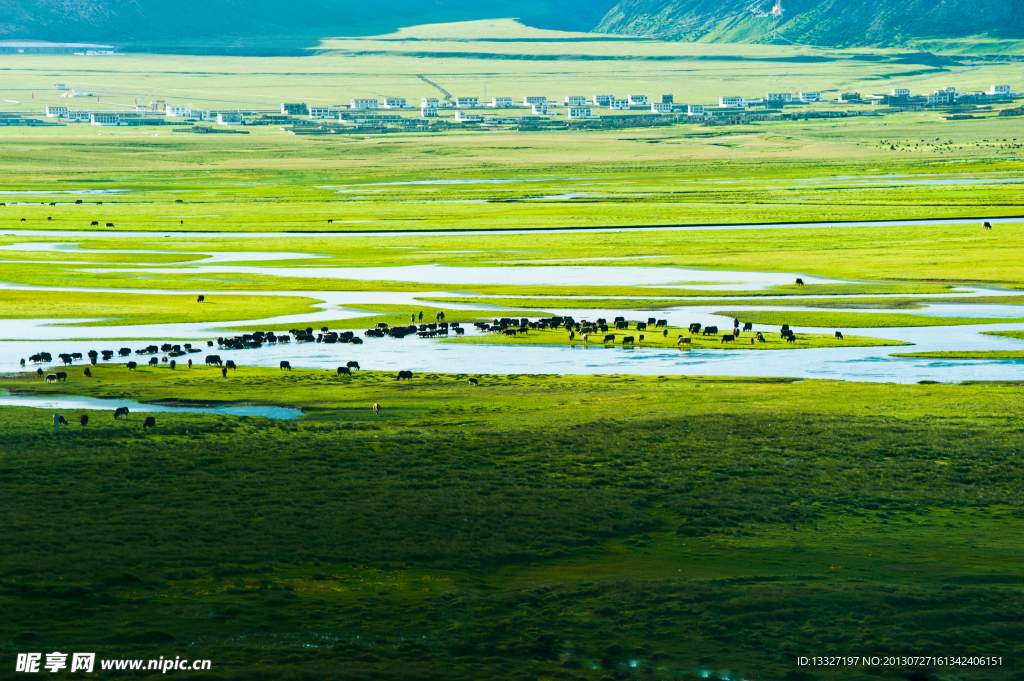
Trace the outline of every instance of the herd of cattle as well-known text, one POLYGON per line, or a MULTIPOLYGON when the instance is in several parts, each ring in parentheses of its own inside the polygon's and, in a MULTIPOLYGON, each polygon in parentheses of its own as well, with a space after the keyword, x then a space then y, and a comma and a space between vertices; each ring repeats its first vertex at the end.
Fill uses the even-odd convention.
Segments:
MULTIPOLYGON (((603 317, 591 322, 584 319, 577 321, 571 316, 552 316, 531 321, 526 318, 495 318, 491 323, 477 322, 473 325, 481 332, 497 333, 513 337, 534 330, 566 330, 571 341, 578 337, 585 345, 593 334, 597 334, 601 344, 634 345, 645 340, 645 334, 619 335, 608 331, 629 331, 632 325, 636 332, 661 329, 663 337, 668 338, 668 320, 650 317, 645 321, 630 322, 623 317, 615 317, 610 324, 603 317)), ((258 349, 264 346, 290 342, 293 336, 297 343, 362 344, 363 340, 352 331, 331 331, 325 326, 316 334, 313 328, 291 329, 288 334, 276 334, 271 331, 256 331, 231 337, 216 338, 218 348, 224 350, 258 349)), ((370 338, 403 338, 410 335, 425 338, 465 333, 459 322, 444 322, 444 312, 438 312, 434 323, 416 324, 416 315, 411 315, 411 324, 395 326, 382 322, 362 334, 370 338)), ((718 326, 703 326, 699 323, 689 324, 689 336, 678 335, 676 346, 690 346, 693 335, 712 336, 724 344, 738 341, 743 332, 751 332, 750 343, 767 342, 762 332, 754 332, 752 322, 742 323, 734 318, 732 332, 719 334, 718 326)), ((201 353, 201 349, 190 343, 177 344, 166 343, 136 349, 133 354, 150 357, 148 365, 168 363, 171 369, 177 368, 176 358, 201 353), (160 360, 154 355, 164 353, 160 360)), ((219 355, 205 355, 205 365, 221 367, 222 376, 227 377, 228 370, 237 368, 232 360, 223 361, 219 355)), ((86 354, 91 365, 96 365, 99 358, 108 362, 116 355, 114 350, 90 351, 86 354)), ((67 372, 45 373, 40 367, 36 372, 48 382, 67 381, 67 372)), ((58 358, 67 366, 83 359, 83 353, 59 353, 58 358)), ((780 328, 780 337, 791 344, 798 339, 787 323, 780 328)), ((53 358, 49 352, 41 352, 28 357, 31 363, 51 363, 53 358)), ((352 368, 359 369, 358 362, 352 361, 337 368, 337 375, 351 375, 352 368)), ((123 347, 115 352, 121 358, 132 355, 132 348, 123 347)), ((397 380, 412 379, 412 371, 399 371, 397 380)), ((139 364, 129 360, 125 367, 134 371, 139 364)), ((280 369, 291 369, 290 361, 280 361, 280 369)), ((836 330, 833 337, 843 340, 842 332, 836 330)), ((206 341, 206 347, 212 347, 215 341, 206 341)), ((92 376, 87 366, 82 374, 92 376)), ((186 365, 191 368, 193 363, 190 357, 186 365)), ((21 359, 21 366, 26 366, 26 359, 21 359)), ((422 323, 422 311, 418 319, 422 323)))

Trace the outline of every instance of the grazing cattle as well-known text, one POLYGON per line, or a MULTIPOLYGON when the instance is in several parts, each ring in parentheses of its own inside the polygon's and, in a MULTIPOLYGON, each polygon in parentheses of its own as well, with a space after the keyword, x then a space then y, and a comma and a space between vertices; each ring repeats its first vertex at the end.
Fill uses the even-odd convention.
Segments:
POLYGON ((469 384, 474 386, 478 385, 478 380, 474 378, 469 378, 468 381, 469 384))
POLYGON ((82 353, 78 352, 71 353, 72 360, 81 360, 83 357, 82 353))
POLYGON ((206 365, 213 365, 222 366, 222 361, 220 355, 207 355, 205 359, 206 365))
POLYGON ((91 221, 90 226, 98 226, 100 222, 96 221, 91 221))
POLYGON ((20 365, 21 367, 25 367, 26 366, 26 362, 24 358, 23 357, 20 361, 20 365))
POLYGON ((282 370, 286 369, 291 370, 291 366, 289 361, 281 361, 280 364, 280 369, 282 370))
POLYGON ((120 407, 115 410, 113 415, 115 419, 119 419, 121 416, 128 417, 129 413, 129 409, 126 407, 120 407))
POLYGON ((337 374, 338 376, 343 375, 351 375, 351 371, 349 367, 343 367, 339 366, 338 368, 337 366, 337 374))
POLYGON ((187 362, 187 368, 190 370, 193 364, 191 359, 188 359, 187 362))
POLYGON ((698 323, 691 323, 688 328, 688 330, 691 334, 695 334, 700 332, 702 325, 698 323))
POLYGON ((57 382, 57 378, 56 374, 48 374, 44 380, 48 383, 57 382))
POLYGON ((796 338, 794 334, 791 333, 785 337, 786 342, 794 343, 796 342, 796 338))
POLYGON ((233 360, 227 360, 225 363, 225 368, 229 369, 233 369, 237 370, 237 367, 233 360))
POLYGON ((105 224, 105 227, 108 227, 113 228, 115 224, 108 222, 105 224))
POLYGON ((458 335, 463 335, 465 332, 464 328, 458 327, 454 327, 455 333, 458 335))
MULTIPOLYGON (((504 329, 502 333, 506 336, 516 336, 518 332, 516 329, 504 329)), ((570 335, 570 340, 572 337, 572 335, 570 335)), ((571 331, 570 334, 572 333, 571 331)))
POLYGON ((622 340, 622 345, 630 344, 634 344, 635 340, 633 336, 625 336, 622 340))
POLYGON ((615 328, 618 330, 624 330, 629 328, 628 322, 624 321, 616 321, 615 324, 615 328))
POLYGON ((992 229, 992 225, 991 222, 987 221, 986 220, 983 224, 983 228, 986 229, 992 229))
POLYGON ((65 365, 69 365, 73 363, 73 361, 70 355, 68 354, 60 354, 59 357, 65 365))
POLYGON ((83 204, 83 200, 81 199, 76 199, 75 201, 75 205, 79 205, 83 204))
POLYGON ((638 337, 638 341, 641 342, 645 341, 644 340, 644 336, 645 335, 641 334, 638 337))
POLYGON ((375 414, 375 415, 379 415, 380 407, 379 403, 374 403, 372 408, 375 414))
POLYGON ((677 345, 688 345, 692 342, 690 337, 678 336, 677 341, 677 345))
POLYGON ((802 286, 804 285, 802 278, 796 278, 795 283, 795 285, 802 286))
POLYGON ((647 319, 647 324, 656 324, 657 319, 652 317, 647 319))
POLYGON ((69 425, 68 421, 61 415, 57 415, 57 423, 60 425, 69 425))
POLYGON ((122 348, 118 350, 118 355, 122 357, 131 355, 131 349, 129 348, 122 348))
POLYGON ((755 336, 755 339, 759 342, 766 342, 761 332, 757 332, 755 336))
POLYGON ((604 336, 603 342, 606 343, 610 342, 614 343, 615 339, 615 335, 613 334, 608 334, 604 336))
POLYGON ((657 320, 656 324, 656 328, 667 327, 667 319, 660 319, 662 320, 657 320))
POLYGON ((349 368, 353 368, 357 370, 361 369, 360 368, 358 361, 350 361, 345 365, 349 368))
POLYGON ((667 338, 668 333, 668 329, 666 327, 663 331, 663 337, 667 338))
POLYGON ((57 380, 61 381, 66 382, 67 377, 67 373, 65 372, 56 372, 56 374, 57 380))
POLYGON ((396 380, 412 380, 413 376, 411 371, 402 370, 398 372, 396 380))
POLYGON ((834 336, 836 339, 843 340, 843 333, 837 330, 834 332, 834 336))
POLYGON ((145 420, 143 425, 143 429, 155 427, 156 423, 155 422, 155 417, 151 416, 147 416, 145 420))
POLYGON ((705 327, 702 333, 703 336, 712 335, 718 335, 718 326, 709 326, 705 327))
POLYGON ((38 368, 36 374, 41 377, 44 373, 42 369, 40 368, 38 368))
POLYGON ((568 337, 570 341, 575 339, 575 332, 571 330, 569 331, 569 335, 568 337))
POLYGON ((731 334, 725 334, 727 335, 723 335, 720 342, 724 344, 724 343, 728 342, 732 342, 735 340, 735 336, 731 334))
POLYGON ((158 365, 159 363, 159 359, 155 357, 151 357, 149 361, 149 365, 154 366, 158 365))
POLYGON ((137 368, 137 363, 133 361, 129 361, 126 365, 129 371, 134 370, 137 368))
POLYGON ((199 303, 203 303, 205 300, 205 295, 198 295, 197 298, 197 302, 199 303))
POLYGON ((87 377, 91 377, 92 376, 91 371, 87 366, 83 371, 83 375, 87 377))
POLYGON ((636 326, 637 330, 646 330, 648 325, 647 323, 643 322, 638 322, 636 326))
POLYGON ((788 324, 783 324, 781 327, 780 331, 783 335, 784 334, 788 333, 790 330, 790 328, 788 324))
POLYGON ((751 322, 745 322, 743 326, 743 331, 751 331, 753 330, 753 326, 751 322))
POLYGON ((110 360, 114 354, 114 351, 110 350, 105 350, 101 351, 102 358, 106 361, 110 360))
POLYGON ((226 367, 222 367, 221 370, 222 377, 225 378, 227 377, 228 371, 226 367))
POLYGON ((87 414, 82 414, 80 417, 80 425, 83 427, 87 426, 89 418, 87 414))

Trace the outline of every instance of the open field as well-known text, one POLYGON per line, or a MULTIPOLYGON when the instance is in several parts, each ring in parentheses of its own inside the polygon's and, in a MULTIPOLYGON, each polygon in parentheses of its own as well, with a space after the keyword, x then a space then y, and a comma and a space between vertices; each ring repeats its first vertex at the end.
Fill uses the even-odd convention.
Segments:
POLYGON ((74 326, 109 326, 113 325, 221 322, 294 314, 312 313, 320 310, 312 305, 321 301, 312 298, 293 296, 259 296, 237 295, 209 297, 202 303, 198 303, 195 296, 150 295, 125 293, 109 294, 67 291, 60 292, 0 290, 0 309, 5 319, 38 319, 103 318, 102 320, 78 323, 74 326))
MULTIPOLYGON (((327 372, 240 369, 224 381, 215 370, 97 368, 94 380, 50 386, 23 377, 0 379, 2 390, 120 396, 144 400, 260 401, 303 407, 307 416, 296 422, 203 415, 157 415, 157 428, 143 431, 139 415, 115 422, 109 412, 90 412, 90 425, 51 432, 49 411, 0 407, 2 515, 0 527, 6 558, 0 581, 0 636, 8 651, 90 649, 105 657, 208 656, 222 679, 266 678, 300 674, 323 679, 510 679, 697 678, 703 669, 720 674, 798 679, 795 657, 805 653, 1002 655, 1002 666, 957 668, 958 679, 1013 679, 1013 651, 1024 643, 1018 617, 1021 601, 1019 465, 1018 386, 912 386, 704 378, 480 376, 480 387, 469 386, 464 375, 419 375, 407 384, 373 372, 340 379, 327 372)), ((906 679, 914 668, 815 668, 820 679, 906 679)))
POLYGON ((992 335, 1001 336, 1024 340, 1024 331, 997 331, 993 332, 982 332, 987 335, 992 335))

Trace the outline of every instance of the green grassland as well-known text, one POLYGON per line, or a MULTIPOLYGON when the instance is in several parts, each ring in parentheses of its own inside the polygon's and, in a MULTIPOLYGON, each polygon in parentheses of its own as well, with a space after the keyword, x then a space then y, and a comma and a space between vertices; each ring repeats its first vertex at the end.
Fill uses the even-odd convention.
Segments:
POLYGON ((996 331, 982 332, 986 335, 992 335, 1008 337, 1017 339, 1024 340, 1024 331, 1015 331, 1012 330, 1008 331, 996 331))
POLYGON ((955 326, 980 324, 1024 322, 1024 317, 1018 318, 943 317, 916 314, 884 313, 793 311, 722 311, 713 313, 731 318, 739 316, 745 322, 772 325, 788 324, 801 327, 871 328, 911 327, 930 326, 955 326))
POLYGON ((323 301, 308 297, 239 295, 210 296, 202 303, 198 303, 195 296, 154 294, 106 293, 66 291, 57 292, 43 291, 0 290, 0 314, 7 319, 39 319, 102 318, 102 320, 71 324, 75 326, 109 326, 114 325, 219 322, 318 312, 321 308, 312 306, 323 301))
POLYGON ((889 355, 894 357, 917 358, 956 359, 1024 359, 1024 351, 935 351, 933 352, 903 353, 896 353, 889 355))
POLYGON ((457 343, 516 345, 567 345, 599 348, 623 344, 624 336, 632 336, 635 340, 632 346, 638 348, 679 348, 682 352, 689 349, 760 350, 859 347, 874 347, 913 344, 904 342, 860 336, 846 336, 841 340, 829 334, 797 334, 794 342, 785 341, 775 333, 763 334, 765 342, 751 342, 754 337, 753 332, 742 333, 739 339, 728 344, 721 342, 722 334, 731 333, 731 329, 722 329, 718 335, 706 336, 690 334, 686 328, 669 327, 667 336, 653 328, 643 332, 632 330, 589 334, 586 343, 577 332, 571 340, 565 330, 530 330, 525 334, 506 336, 497 333, 482 335, 451 337, 444 342, 457 343), (690 346, 678 345, 678 336, 691 337, 690 346), (615 335, 615 342, 603 343, 604 335, 615 335))
MULTIPOLYGON (((365 309, 374 313, 363 316, 310 323, 317 328, 325 326, 332 330, 351 329, 365 329, 374 327, 379 323, 386 323, 390 326, 405 326, 411 324, 410 315, 423 312, 422 322, 418 318, 416 324, 435 322, 437 312, 444 312, 446 321, 470 324, 476 322, 489 322, 496 317, 537 317, 550 316, 550 313, 536 310, 511 308, 507 309, 471 310, 432 307, 374 304, 370 305, 353 305, 350 309, 365 309)), ((225 327, 231 329, 286 330, 295 328, 296 324, 305 328, 303 323, 294 323, 288 324, 268 325, 260 326, 247 325, 235 327, 225 327)))
POLYGON ((748 678, 903 679, 926 668, 796 668, 795 657, 805 654, 970 654, 1003 656, 1003 666, 957 668, 961 679, 1014 679, 1014 653, 1024 642, 1019 616, 1022 602, 1019 385, 898 385, 807 381, 621 376, 481 376, 474 387, 461 375, 419 374, 408 384, 374 371, 338 378, 333 372, 242 368, 223 379, 217 370, 99 366, 91 380, 76 376, 57 387, 27 376, 0 378, 0 390, 171 401, 263 402, 304 408, 299 421, 193 414, 156 414, 157 428, 143 430, 139 414, 115 422, 108 412, 90 412, 90 426, 51 430, 51 410, 1 407, 0 537, 6 552, 0 579, 0 638, 9 652, 89 649, 104 657, 209 657, 219 678, 416 679, 695 679, 704 671, 748 678))

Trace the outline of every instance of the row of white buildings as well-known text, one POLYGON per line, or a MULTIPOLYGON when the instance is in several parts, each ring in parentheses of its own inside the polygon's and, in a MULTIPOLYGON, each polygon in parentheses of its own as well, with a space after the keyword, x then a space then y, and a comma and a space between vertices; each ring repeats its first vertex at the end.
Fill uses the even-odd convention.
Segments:
MULTIPOLYGON (((823 101, 821 92, 815 91, 793 93, 786 92, 767 93, 765 97, 758 99, 749 99, 739 96, 725 96, 719 98, 719 108, 741 108, 753 105, 770 103, 784 104, 797 103, 808 104, 823 101)), ((926 99, 929 105, 955 104, 962 95, 955 87, 947 87, 935 90, 930 94, 920 95, 916 97, 926 99)), ((915 97, 909 88, 892 88, 889 96, 881 95, 870 95, 865 98, 871 101, 881 101, 889 99, 911 99, 915 97)), ((992 85, 987 92, 969 93, 974 96, 1005 97, 1015 96, 1017 93, 1012 90, 1010 85, 992 85)))

